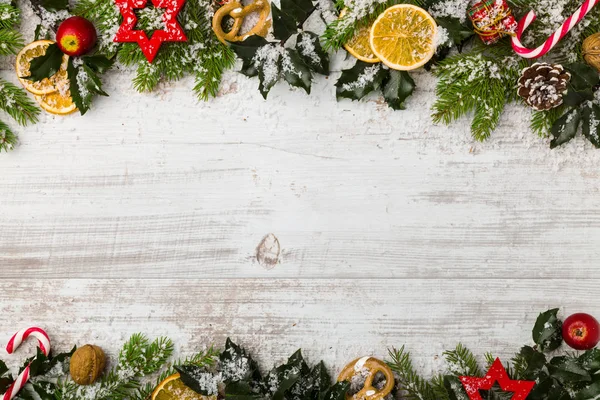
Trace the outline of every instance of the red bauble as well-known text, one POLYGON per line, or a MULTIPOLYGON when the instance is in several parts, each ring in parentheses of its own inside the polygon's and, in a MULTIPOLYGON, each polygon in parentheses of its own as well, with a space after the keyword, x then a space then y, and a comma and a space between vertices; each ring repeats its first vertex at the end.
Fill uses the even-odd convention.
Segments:
POLYGON ((577 313, 570 316, 564 321, 562 329, 562 335, 565 342, 571 347, 577 350, 588 350, 594 348, 600 341, 600 323, 592 316, 585 313, 577 313))
POLYGON ((63 21, 58 28, 56 36, 56 41, 58 46, 62 52, 70 56, 80 56, 85 54, 92 50, 96 43, 97 39, 96 29, 92 23, 86 19, 78 16, 73 16, 63 21))
POLYGON ((483 378, 462 376, 459 378, 470 400, 483 400, 479 390, 490 390, 497 381, 502 390, 508 392, 513 392, 512 400, 525 400, 535 385, 535 381, 511 380, 500 360, 496 359, 484 377, 483 378))

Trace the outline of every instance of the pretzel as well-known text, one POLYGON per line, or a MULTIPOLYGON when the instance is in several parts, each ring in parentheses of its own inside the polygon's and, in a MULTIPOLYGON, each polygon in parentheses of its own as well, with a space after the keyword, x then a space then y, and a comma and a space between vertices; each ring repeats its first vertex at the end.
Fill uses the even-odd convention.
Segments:
POLYGON ((227 3, 218 9, 213 16, 212 24, 212 28, 217 37, 222 43, 231 42, 239 42, 244 40, 248 37, 252 35, 266 36, 267 32, 271 25, 271 21, 269 18, 271 10, 270 4, 268 0, 256 0, 251 4, 244 6, 238 1, 234 0, 227 3), (238 35, 243 23, 245 17, 255 12, 259 12, 259 18, 254 27, 250 30, 242 35, 238 35), (222 25, 223 19, 227 16, 234 18, 234 23, 232 29, 228 32, 224 31, 222 25))
POLYGON ((365 357, 355 360, 348 364, 342 371, 338 377, 338 382, 345 381, 351 381, 354 376, 361 373, 365 369, 369 371, 365 381, 364 386, 360 391, 353 395, 346 393, 346 400, 381 400, 390 393, 394 387, 394 376, 392 370, 381 360, 371 357, 365 357), (379 371, 385 376, 386 384, 382 389, 378 389, 373 386, 373 379, 379 371))

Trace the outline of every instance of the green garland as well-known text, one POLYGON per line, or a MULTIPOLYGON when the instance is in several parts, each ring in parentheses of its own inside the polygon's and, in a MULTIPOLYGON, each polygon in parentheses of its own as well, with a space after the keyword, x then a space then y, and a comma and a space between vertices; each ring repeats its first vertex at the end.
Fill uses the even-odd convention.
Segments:
MULTIPOLYGON (((31 380, 17 396, 17 400, 33 400, 33 393, 46 400, 148 400, 156 387, 167 377, 178 372, 183 383, 191 390, 205 396, 217 396, 221 399, 256 400, 345 400, 347 394, 361 389, 356 382, 334 382, 323 362, 309 366, 299 349, 284 363, 264 373, 248 351, 228 339, 222 352, 209 348, 183 360, 170 361, 174 345, 168 338, 158 338, 152 342, 142 334, 135 334, 124 345, 119 354, 117 363, 97 382, 89 386, 77 386, 68 375, 68 362, 75 349, 69 352, 47 357, 38 349, 37 355, 26 361, 24 366, 31 362, 31 380)), ((536 381, 528 400, 591 400, 600 397, 600 350, 595 348, 580 353, 559 351, 562 344, 562 322, 558 316, 558 309, 551 309, 539 315, 532 330, 533 345, 525 345, 504 365, 510 379, 536 381)), ((455 348, 444 352, 445 369, 429 379, 423 378, 414 367, 410 354, 404 347, 390 349, 387 361, 396 378, 396 384, 391 394, 396 398, 412 400, 469 400, 458 377, 465 376, 482 377, 496 358, 490 353, 485 353, 483 368, 476 356, 460 342, 455 348)), ((14 380, 4 362, 0 361, 0 392, 4 392, 14 380)), ((512 395, 494 387, 482 396, 486 399, 510 399, 512 395)))
MULTIPOLYGON (((0 78, 0 109, 7 114, 20 125, 24 125, 36 122, 40 111, 35 105, 27 96, 24 90, 0 78)), ((0 3, 0 57, 16 54, 24 44, 17 27, 20 22, 20 11, 15 3, 0 3)), ((8 123, 0 120, 0 152, 12 150, 18 141, 16 133, 10 127, 8 123)))
MULTIPOLYGON (((161 81, 176 81, 187 75, 195 77, 194 90, 199 99, 206 100, 217 94, 224 71, 233 67, 237 56, 242 62, 241 73, 259 79, 259 90, 265 99, 273 86, 282 79, 310 94, 313 76, 330 74, 329 52, 337 50, 360 28, 368 24, 387 7, 401 3, 415 4, 430 11, 445 36, 435 56, 425 67, 437 77, 436 100, 432 108, 433 123, 449 124, 466 116, 472 116, 471 131, 474 138, 481 141, 487 139, 497 127, 507 104, 514 103, 526 106, 516 93, 516 83, 523 69, 533 63, 514 54, 508 37, 491 46, 482 45, 466 16, 442 11, 455 0, 336 0, 332 8, 334 13, 347 10, 342 18, 332 15, 328 5, 334 0, 281 0, 279 7, 273 5, 273 31, 268 40, 255 35, 242 42, 222 45, 211 30, 211 15, 218 6, 214 0, 188 0, 178 18, 189 39, 187 43, 165 43, 153 64, 147 62, 136 43, 118 44, 112 40, 122 18, 113 0, 78 0, 71 8, 66 0, 33 0, 34 9, 55 24, 57 18, 71 13, 93 20, 99 32, 99 44, 94 54, 70 60, 68 72, 71 84, 70 93, 82 115, 90 108, 95 95, 109 95, 102 88, 101 76, 117 62, 137 69, 132 85, 141 92, 153 91, 161 81), (323 32, 306 31, 306 22, 317 13, 327 22, 323 32)), ((595 147, 600 147, 600 101, 597 97, 598 73, 582 61, 581 46, 584 38, 600 30, 600 8, 596 8, 542 61, 562 63, 573 77, 563 105, 550 111, 532 112, 530 129, 542 137, 552 137, 551 148, 570 141, 580 131, 595 147)), ((372 64, 356 61, 352 67, 342 71, 335 84, 337 98, 359 100, 378 91, 389 106, 395 110, 405 109, 407 100, 417 89, 412 72, 390 70, 382 64, 372 64)), ((547 0, 508 0, 517 19, 532 8, 538 12, 538 22, 528 31, 524 40, 527 44, 540 43, 557 23, 557 9, 565 19, 581 4, 576 0, 557 0, 549 10, 547 0)), ((6 93, 0 107, 21 124, 35 121, 39 111, 20 89, 0 80, 0 94, 6 93)), ((0 15, 10 16, 0 21, 0 55, 13 54, 23 45, 16 27, 19 11, 14 5, 0 3, 0 15)), ((58 66, 59 53, 50 51, 31 69, 38 79, 52 74, 55 70, 38 66, 58 66), (55 62, 45 62, 53 56, 55 62)), ((158 13, 151 7, 140 12, 138 27, 150 31, 157 28, 158 13)), ((11 147, 17 139, 5 123, 0 122, 0 150, 11 147)), ((37 36, 48 35, 46 26, 36 28, 37 36)))

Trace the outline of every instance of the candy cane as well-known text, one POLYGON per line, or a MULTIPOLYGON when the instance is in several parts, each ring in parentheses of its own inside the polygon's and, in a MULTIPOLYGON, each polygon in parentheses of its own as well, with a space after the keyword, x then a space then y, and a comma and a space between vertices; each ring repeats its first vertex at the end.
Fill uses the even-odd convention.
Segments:
MULTIPOLYGON (((30 327, 17 332, 9 341, 6 347, 7 352, 11 354, 20 346, 22 342, 30 336, 33 336, 38 339, 41 351, 48 357, 51 347, 49 336, 43 329, 36 327, 30 327)), ((3 396, 3 400, 12 400, 17 394, 26 384, 29 379, 30 371, 30 365, 28 365, 21 373, 14 382, 8 389, 3 396)))
POLYGON ((524 46, 521 42, 521 38, 524 32, 536 18, 535 12, 531 11, 523 18, 519 22, 516 35, 512 37, 512 47, 519 55, 525 58, 537 58, 541 57, 551 50, 569 31, 583 19, 600 0, 586 0, 575 13, 571 16, 547 39, 545 43, 535 49, 530 49, 524 46))

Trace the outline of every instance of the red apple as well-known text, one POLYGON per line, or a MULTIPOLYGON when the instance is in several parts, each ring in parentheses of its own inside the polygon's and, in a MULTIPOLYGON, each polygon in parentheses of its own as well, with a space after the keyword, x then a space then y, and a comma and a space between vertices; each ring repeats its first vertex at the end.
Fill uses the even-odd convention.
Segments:
POLYGON ((97 39, 97 34, 95 28, 91 22, 84 18, 77 16, 73 16, 63 21, 58 28, 56 36, 56 41, 58 46, 62 52, 70 56, 80 56, 89 52, 95 46, 97 39))
POLYGON ((577 313, 570 316, 564 321, 562 329, 562 335, 565 342, 571 347, 577 350, 588 350, 594 348, 600 341, 600 323, 592 316, 585 313, 577 313))

